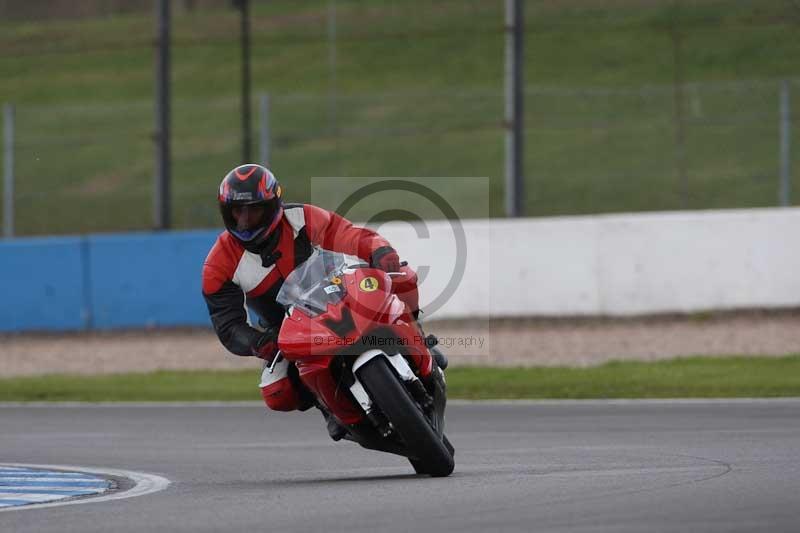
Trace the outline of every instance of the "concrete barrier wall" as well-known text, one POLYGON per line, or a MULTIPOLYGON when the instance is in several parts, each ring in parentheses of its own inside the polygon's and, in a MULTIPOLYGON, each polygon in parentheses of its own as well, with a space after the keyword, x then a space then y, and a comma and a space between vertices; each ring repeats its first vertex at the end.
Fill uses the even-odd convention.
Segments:
MULTIPOLYGON (((800 248, 796 244, 800 229, 800 208, 637 214, 484 221, 464 221, 468 261, 460 288, 438 312, 438 317, 550 315, 625 315, 748 308, 800 307, 800 248)), ((430 238, 420 238, 406 225, 394 223, 380 229, 413 264, 435 264, 444 267, 429 278, 421 296, 424 303, 445 288, 448 265, 453 265, 452 229, 445 223, 429 224, 430 238)))
MULTIPOLYGON (((378 228, 421 275, 421 300, 429 318, 546 315, 623 315, 722 309, 800 307, 800 247, 794 244, 800 231, 800 208, 687 212, 505 220, 432 221, 422 227, 390 222, 378 228)), ((100 329, 160 326, 206 326, 210 324, 200 290, 201 264, 219 231, 205 231, 23 239, 0 242, 0 331, 100 329)))

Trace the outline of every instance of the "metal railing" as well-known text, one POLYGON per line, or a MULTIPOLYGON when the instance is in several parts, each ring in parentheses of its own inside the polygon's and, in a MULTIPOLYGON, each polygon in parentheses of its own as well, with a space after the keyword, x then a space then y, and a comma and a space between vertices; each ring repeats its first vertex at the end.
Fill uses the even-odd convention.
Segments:
MULTIPOLYGON (((685 85, 685 156, 676 142, 671 86, 652 86, 615 89, 526 87, 526 174, 535 183, 524 203, 529 216, 656 210, 752 207, 792 205, 792 169, 797 167, 798 150, 791 150, 791 94, 800 84, 789 80, 780 82, 734 82, 685 85), (685 165, 686 184, 682 183, 681 164, 685 165)), ((503 96, 501 90, 430 91, 338 95, 336 123, 331 123, 329 95, 273 94, 261 98, 259 157, 273 167, 291 200, 308 201, 308 179, 317 176, 489 176, 493 185, 489 202, 493 216, 503 216, 503 96)), ((151 102, 118 104, 21 105, 5 107, 4 157, 5 181, 3 207, 4 235, 150 229, 154 145, 151 136, 151 102)), ((238 162, 239 144, 236 97, 176 101, 173 162, 175 227, 206 227, 218 224, 214 199, 219 179, 238 162)), ((459 212, 469 215, 470 191, 464 191, 459 212)))

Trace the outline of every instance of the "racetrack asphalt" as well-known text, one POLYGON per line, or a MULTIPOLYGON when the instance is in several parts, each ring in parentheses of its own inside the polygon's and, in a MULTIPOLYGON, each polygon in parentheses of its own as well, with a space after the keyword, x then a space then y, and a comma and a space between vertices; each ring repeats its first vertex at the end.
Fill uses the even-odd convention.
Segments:
POLYGON ((456 449, 456 470, 450 478, 434 479, 415 475, 405 459, 362 449, 351 443, 330 441, 319 413, 272 413, 257 405, 53 406, 0 406, 0 463, 63 464, 120 469, 160 474, 173 482, 166 490, 137 498, 0 513, 1 532, 280 531, 526 531, 631 532, 635 531, 790 532, 800 528, 800 400, 765 401, 464 403, 448 406, 447 431, 456 449))

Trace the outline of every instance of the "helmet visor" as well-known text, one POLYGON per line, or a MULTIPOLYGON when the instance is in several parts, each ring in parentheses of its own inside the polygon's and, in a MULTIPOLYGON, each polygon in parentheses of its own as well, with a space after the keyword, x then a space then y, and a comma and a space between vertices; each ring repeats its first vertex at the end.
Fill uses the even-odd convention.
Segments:
POLYGON ((230 232, 243 242, 249 242, 254 240, 261 236, 267 229, 271 227, 280 210, 280 206, 277 201, 272 200, 267 202, 263 202, 243 204, 235 204, 229 207, 229 218, 226 222, 230 232))

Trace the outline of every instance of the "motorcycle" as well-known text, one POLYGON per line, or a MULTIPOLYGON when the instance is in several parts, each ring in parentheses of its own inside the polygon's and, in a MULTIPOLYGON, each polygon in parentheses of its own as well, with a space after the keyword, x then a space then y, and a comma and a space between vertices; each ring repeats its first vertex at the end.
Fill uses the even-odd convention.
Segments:
POLYGON ((416 473, 439 477, 448 476, 454 470, 454 449, 445 434, 446 383, 444 373, 431 353, 433 336, 426 337, 404 303, 392 291, 392 279, 405 273, 389 273, 370 267, 357 257, 318 248, 286 278, 276 298, 287 312, 278 337, 279 354, 263 372, 269 372, 282 357, 296 365, 300 381, 316 397, 317 405, 327 417, 333 417, 347 431, 342 437, 366 448, 400 455, 408 458, 416 473))

